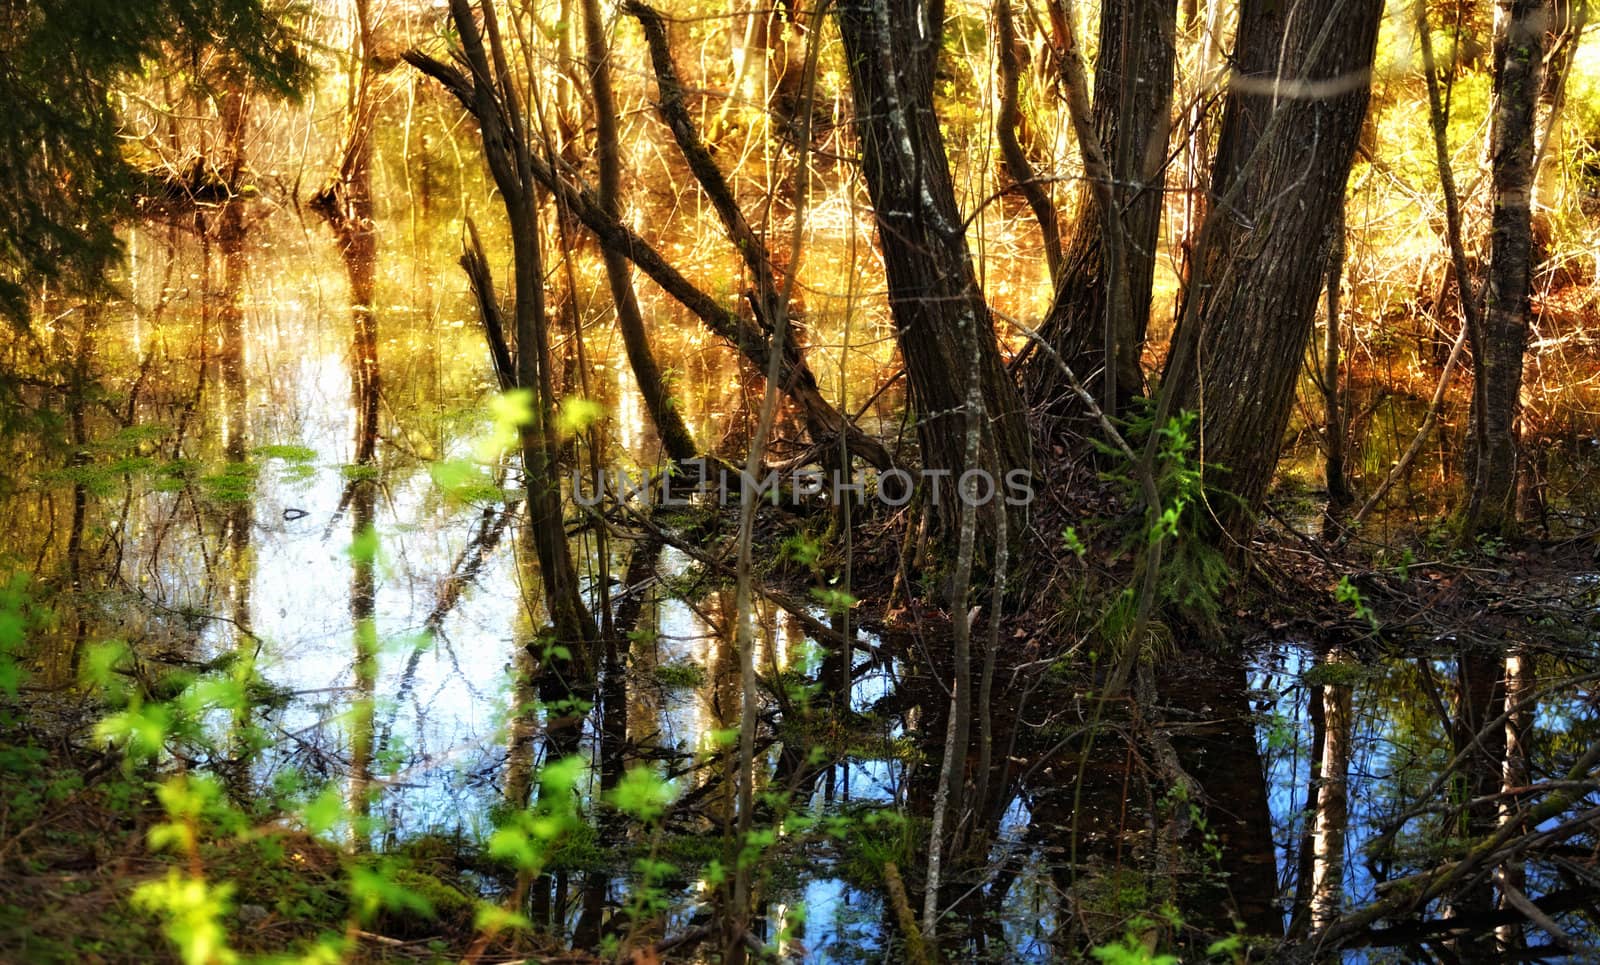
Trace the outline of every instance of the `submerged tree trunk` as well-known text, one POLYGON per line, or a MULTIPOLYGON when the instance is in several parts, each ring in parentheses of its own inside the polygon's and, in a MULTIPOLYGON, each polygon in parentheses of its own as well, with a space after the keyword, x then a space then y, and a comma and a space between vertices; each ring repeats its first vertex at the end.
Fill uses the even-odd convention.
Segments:
POLYGON ((1534 173, 1535 117, 1541 82, 1547 6, 1542 0, 1498 0, 1496 7, 1494 91, 1491 124, 1492 231, 1488 291, 1482 350, 1473 357, 1475 376, 1482 384, 1480 411, 1473 416, 1481 422, 1482 450, 1474 454, 1470 495, 1462 527, 1462 539, 1469 542, 1479 534, 1509 535, 1516 523, 1518 422, 1523 363, 1529 324, 1533 250, 1530 204, 1534 173))
POLYGON ((1148 703, 1158 692, 1163 705, 1187 711, 1190 719, 1207 721, 1170 739, 1179 771, 1205 792, 1205 801, 1176 797, 1171 806, 1180 810, 1195 804, 1203 809, 1204 827, 1191 826, 1181 840, 1200 862, 1202 836, 1210 836, 1226 857, 1225 879, 1207 874, 1183 890, 1185 921, 1219 933, 1233 930, 1240 921, 1248 934, 1281 937, 1284 930, 1283 913, 1277 902, 1278 882, 1269 789, 1249 700, 1246 668, 1236 660, 1186 659, 1182 669, 1170 668, 1155 692, 1145 694, 1148 703))
MULTIPOLYGON (((1085 181, 1078 191, 1078 217, 1064 241, 1063 267, 1050 310, 1039 331, 1098 398, 1108 343, 1116 345, 1112 373, 1117 407, 1105 407, 1109 415, 1144 388, 1140 358, 1150 313, 1157 244, 1163 206, 1175 58, 1175 4, 1169 0, 1106 0, 1101 6, 1099 48, 1095 64, 1093 126, 1108 165, 1115 211, 1107 219, 1094 188, 1085 181), (1124 277, 1111 279, 1112 263, 1107 257, 1111 244, 1118 250, 1113 269, 1124 277)), ((1024 377, 1029 401, 1063 405, 1076 396, 1060 379, 1058 365, 1047 353, 1033 353, 1024 377)))
POLYGON ((1200 414, 1198 446, 1210 487, 1237 497, 1211 507, 1226 528, 1236 530, 1260 501, 1273 474, 1323 281, 1335 210, 1341 200, 1368 101, 1369 78, 1383 6, 1380 0, 1313 0, 1295 5, 1245 0, 1237 37, 1238 64, 1228 97, 1213 174, 1211 212, 1202 232, 1164 380, 1165 412, 1192 410, 1200 414))
POLYGON ((956 201, 933 93, 944 20, 943 0, 846 0, 838 5, 837 17, 849 71, 863 171, 872 201, 887 273, 889 301, 914 406, 924 470, 950 474, 930 490, 944 543, 952 550, 960 527, 955 480, 970 468, 1002 472, 1030 466, 1028 433, 1020 398, 1000 356, 990 313, 980 290, 967 245, 964 222, 956 201), (957 376, 976 370, 983 410, 979 465, 968 464, 965 444, 966 380, 957 376))
MULTIPOLYGON (((376 545, 374 525, 379 482, 360 476, 351 480, 346 494, 350 511, 352 545, 349 608, 353 626, 355 686, 356 700, 352 709, 351 792, 353 844, 359 850, 365 850, 371 834, 372 768, 375 759, 374 708, 379 643, 376 626, 376 545)), ((364 247, 345 245, 345 260, 351 286, 352 340, 350 367, 352 405, 356 413, 353 466, 374 467, 378 434, 379 388, 376 323, 372 310, 375 268, 372 258, 370 217, 365 217, 355 235, 368 239, 364 247)))
POLYGON ((1308 754, 1308 780, 1305 792, 1305 802, 1300 811, 1302 816, 1294 876, 1295 886, 1290 919, 1286 934, 1291 941, 1302 941, 1309 931, 1311 923, 1312 888, 1315 871, 1315 860, 1318 798, 1323 769, 1323 754, 1327 744, 1327 687, 1307 686, 1307 715, 1311 728, 1311 741, 1308 754))
MULTIPOLYGON (((1500 819, 1502 827, 1521 823, 1524 815, 1518 803, 1523 788, 1531 784, 1530 747, 1534 718, 1537 707, 1535 700, 1538 682, 1533 653, 1525 646, 1515 645, 1507 653, 1505 660, 1504 695, 1506 718, 1504 729, 1504 757, 1501 780, 1500 819), (1526 700, 1531 706, 1520 706, 1526 700)), ((1526 864, 1521 858, 1514 858, 1498 870, 1503 892, 1500 899, 1501 909, 1516 909, 1505 893, 1508 889, 1523 889, 1526 881, 1526 864)), ((1498 938, 1502 947, 1510 947, 1520 939, 1519 928, 1506 926, 1499 929, 1498 938)), ((1518 831, 1532 830, 1521 826, 1518 831)))

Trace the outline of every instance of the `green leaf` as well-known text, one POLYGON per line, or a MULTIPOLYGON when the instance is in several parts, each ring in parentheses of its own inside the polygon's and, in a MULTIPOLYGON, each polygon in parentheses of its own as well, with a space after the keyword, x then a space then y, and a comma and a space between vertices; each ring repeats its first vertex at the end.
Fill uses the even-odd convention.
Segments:
POLYGON ((598 402, 578 396, 570 396, 562 400, 557 418, 557 430, 563 438, 568 438, 584 431, 606 416, 606 408, 598 402))
POLYGON ((380 910, 414 913, 429 918, 435 917, 433 906, 424 896, 398 883, 391 868, 386 864, 377 868, 366 867, 358 865, 351 869, 350 889, 351 899, 363 921, 369 920, 380 910))
POLYGON ((238 961, 238 955, 230 946, 222 919, 229 912, 233 886, 230 882, 212 886, 202 878, 184 876, 176 869, 170 869, 166 878, 144 883, 135 890, 132 899, 134 906, 159 915, 164 919, 164 931, 177 947, 182 960, 188 965, 226 965, 238 961))
POLYGON ((253 454, 264 459, 277 459, 293 463, 305 463, 314 461, 318 455, 316 451, 303 445, 287 444, 271 444, 257 447, 253 450, 253 454))
POLYGON ((531 424, 534 420, 533 395, 530 389, 514 389, 494 397, 490 402, 490 412, 493 422, 490 434, 474 446, 474 457, 481 462, 488 463, 496 461, 501 453, 517 444, 521 427, 531 424))
POLYGON ((335 784, 330 784, 302 810, 301 818, 310 832, 316 835, 324 835, 344 821, 347 815, 346 803, 340 788, 335 784))
POLYGON ((97 739, 125 746, 129 755, 135 757, 154 757, 162 750, 165 740, 173 725, 172 715, 165 704, 152 704, 113 714, 101 721, 96 728, 97 739))
POLYGON ((675 784, 662 778, 646 767, 636 767, 627 771, 609 795, 609 802, 623 813, 643 821, 652 821, 661 816, 676 798, 678 789, 675 784))
POLYGON ((370 563, 375 560, 379 549, 380 541, 376 528, 370 525, 355 535, 350 545, 348 552, 352 560, 359 563, 370 563))
POLYGON ((504 499, 504 492, 481 467, 467 460, 456 459, 430 463, 429 468, 430 477, 451 501, 475 503, 497 501, 504 499))
POLYGON ((479 905, 475 917, 475 928, 480 931, 494 932, 508 930, 526 930, 532 927, 531 921, 524 916, 508 910, 500 906, 485 902, 479 905))

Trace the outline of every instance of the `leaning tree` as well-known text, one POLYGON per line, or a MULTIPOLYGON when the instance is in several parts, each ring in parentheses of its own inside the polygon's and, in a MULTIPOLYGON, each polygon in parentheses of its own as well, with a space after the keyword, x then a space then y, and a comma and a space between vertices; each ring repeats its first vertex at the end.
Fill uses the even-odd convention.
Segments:
POLYGON ((1309 0, 1289 6, 1269 0, 1247 0, 1242 5, 1231 80, 1212 172, 1210 211, 1196 241, 1194 265, 1165 368, 1157 419, 1185 409, 1197 413, 1198 450, 1211 490, 1228 494, 1211 505, 1218 522, 1236 535, 1261 500, 1274 473, 1323 282, 1329 248, 1367 106, 1370 79, 1383 3, 1379 0, 1309 0))

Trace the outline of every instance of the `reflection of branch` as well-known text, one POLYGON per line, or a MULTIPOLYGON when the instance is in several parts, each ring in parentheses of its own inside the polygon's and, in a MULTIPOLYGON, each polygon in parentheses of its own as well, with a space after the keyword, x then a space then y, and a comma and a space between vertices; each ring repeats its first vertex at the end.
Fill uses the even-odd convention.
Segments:
POLYGON ((464 587, 474 581, 497 547, 510 521, 517 516, 521 501, 509 501, 498 513, 492 506, 483 509, 479 530, 458 555, 449 575, 442 580, 438 599, 425 621, 424 630, 434 634, 440 632, 444 620, 459 600, 464 587))
MULTIPOLYGON (((1528 918, 1523 912, 1511 908, 1472 912, 1470 922, 1462 921, 1466 916, 1459 915, 1427 921, 1407 922, 1369 930, 1357 939, 1343 945, 1344 950, 1366 947, 1399 947, 1417 944, 1439 936, 1474 932, 1483 933, 1501 926, 1521 924, 1528 918)), ((1586 888, 1574 888, 1551 893, 1530 902, 1544 915, 1585 910, 1592 902, 1592 893, 1586 888)))
POLYGON ((1595 950, 1585 947, 1562 929, 1514 884, 1503 868, 1498 868, 1495 873, 1495 880, 1506 902, 1555 939, 1557 943, 1574 952, 1586 952, 1593 955, 1595 950))
POLYGON ((1413 806, 1385 824, 1367 847, 1373 853, 1390 847, 1395 838, 1407 823, 1421 815, 1438 809, 1433 802, 1442 799, 1444 790, 1456 772, 1465 765, 1469 757, 1486 753, 1483 742, 1485 738, 1503 727, 1517 713, 1536 709, 1540 700, 1564 689, 1574 688, 1600 679, 1600 671, 1558 681, 1530 692, 1483 725, 1472 738, 1471 742, 1450 760, 1431 784, 1419 797, 1419 804, 1413 806))
MULTIPOLYGON (((1544 823, 1562 814, 1587 795, 1581 793, 1555 792, 1538 805, 1512 813, 1491 836, 1470 847, 1463 857, 1410 877, 1387 883, 1391 895, 1342 915, 1303 945, 1305 951, 1295 950, 1290 959, 1329 954, 1345 946, 1358 944, 1375 922, 1417 909, 1507 862, 1515 860, 1538 847, 1557 842, 1600 824, 1600 808, 1591 808, 1551 828, 1538 830, 1544 823), (1519 834, 1520 827, 1536 829, 1519 834)), ((1579 781, 1589 777, 1600 759, 1600 744, 1595 744, 1567 771, 1567 781, 1579 781)))
POLYGON ((458 555, 451 568, 451 572, 441 582, 439 595, 423 626, 423 639, 415 644, 403 670, 390 713, 377 742, 376 754, 381 756, 387 747, 399 707, 413 687, 422 654, 434 643, 443 639, 442 628, 445 619, 461 598, 463 588, 473 581, 496 549, 509 523, 516 515, 521 502, 511 501, 496 513, 493 507, 486 507, 481 515, 479 529, 458 555))
MULTIPOLYGON (((753 592, 789 613, 801 626, 807 635, 832 647, 843 647, 846 641, 840 633, 811 614, 805 603, 789 595, 759 584, 752 584, 753 592)), ((733 575, 736 568, 706 552, 697 544, 685 539, 658 525, 646 516, 628 508, 631 519, 645 528, 650 534, 684 553, 696 562, 724 575, 733 575)), ((875 652, 873 648, 858 642, 851 645, 867 652, 875 652)))

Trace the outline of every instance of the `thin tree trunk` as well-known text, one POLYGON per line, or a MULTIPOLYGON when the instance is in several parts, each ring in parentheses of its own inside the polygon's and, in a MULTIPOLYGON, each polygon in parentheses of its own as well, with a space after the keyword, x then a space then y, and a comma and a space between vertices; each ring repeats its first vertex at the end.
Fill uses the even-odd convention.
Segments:
MULTIPOLYGON (((351 794, 353 840, 358 850, 365 850, 370 837, 371 769, 374 762, 374 702, 377 679, 378 639, 376 624, 376 547, 373 543, 378 481, 360 477, 351 481, 349 492, 352 545, 351 559, 350 612, 354 628, 356 703, 352 711, 351 794)), ((343 249, 351 285, 352 341, 350 365, 352 404, 356 414, 352 464, 369 467, 375 465, 380 388, 376 326, 372 308, 375 283, 370 217, 362 217, 343 249)), ((367 184, 364 164, 354 183, 367 184)), ((370 201, 356 209, 370 213, 370 201)), ((364 189, 356 197, 367 198, 364 189)))
MULTIPOLYGON (((1501 784, 1500 825, 1519 824, 1521 819, 1518 790, 1530 784, 1529 743, 1537 706, 1522 706, 1533 694, 1538 684, 1533 653, 1521 646, 1516 646, 1507 653, 1505 661, 1504 698, 1507 716, 1504 737, 1504 754, 1501 784)), ((1502 892, 1500 906, 1504 909, 1516 907, 1508 896, 1511 889, 1523 890, 1525 883, 1525 866, 1521 860, 1512 860, 1499 869, 1502 892)), ((1498 931, 1501 948, 1510 948, 1520 940, 1520 929, 1506 925, 1498 931)))
MULTIPOLYGON (((945 743, 937 781, 931 823, 921 932, 925 941, 937 951, 937 926, 942 878, 942 864, 947 850, 953 855, 958 849, 955 841, 947 839, 947 825, 959 827, 963 806, 967 752, 970 739, 972 695, 971 631, 973 616, 967 613, 967 599, 972 580, 977 526, 977 507, 969 500, 962 503, 950 609, 953 626, 953 667, 945 743)), ((965 435, 967 463, 976 463, 982 436, 983 409, 978 369, 970 369, 967 390, 968 420, 965 435)))
POLYGON ((1323 754, 1326 746, 1327 700, 1326 688, 1310 687, 1308 691, 1308 716, 1312 729, 1308 766, 1308 780, 1302 812, 1305 816, 1296 860, 1295 889, 1287 937, 1294 941, 1302 940, 1309 931, 1311 922, 1312 884, 1314 875, 1318 793, 1323 770, 1323 754))
MULTIPOLYGON (((220 342, 218 357, 220 384, 225 401, 223 450, 228 464, 242 466, 250 459, 250 408, 243 302, 249 259, 246 249, 247 232, 242 201, 236 198, 225 203, 219 220, 218 239, 224 262, 223 297, 219 312, 220 342)), ((250 625, 250 589, 253 568, 249 549, 255 521, 253 500, 236 501, 226 512, 224 527, 232 561, 232 591, 234 606, 234 628, 241 651, 246 644, 250 625)), ((236 190, 247 161, 245 142, 250 102, 244 87, 235 85, 222 95, 221 113, 228 154, 226 159, 230 189, 236 190)), ((227 777, 236 790, 248 787, 248 751, 242 739, 247 732, 251 711, 248 706, 236 710, 233 722, 238 740, 234 743, 241 766, 227 777)))
MULTIPOLYGON (((1343 898, 1344 856, 1349 813, 1348 771, 1350 762, 1352 735, 1352 693, 1349 685, 1327 684, 1322 687, 1324 715, 1324 745, 1322 750, 1315 819, 1310 913, 1313 932, 1320 931, 1338 918, 1343 898)), ((1336 650, 1328 654, 1324 664, 1336 664, 1343 658, 1336 650)))
POLYGON ((1536 143, 1533 164, 1530 209, 1536 225, 1540 224, 1544 188, 1541 173, 1551 153, 1552 144, 1559 140, 1560 125, 1570 78, 1580 37, 1589 20, 1589 0, 1548 0, 1551 14, 1547 27, 1549 37, 1540 100, 1542 118, 1536 143))
MULTIPOLYGON (((1472 289, 1463 240, 1461 208, 1449 156, 1447 137, 1448 115, 1439 87, 1425 0, 1416 0, 1413 17, 1414 28, 1418 34, 1430 106, 1430 122, 1435 150, 1435 159, 1445 205, 1446 237, 1463 318, 1462 327, 1442 369, 1426 415, 1413 440, 1381 484, 1365 501, 1351 521, 1352 530, 1363 522, 1392 487, 1403 477, 1427 440, 1443 406, 1450 378, 1466 343, 1481 344, 1481 325, 1477 298, 1472 289)), ((1483 386, 1475 382, 1473 391, 1474 411, 1483 386)), ((1474 438, 1478 438, 1479 422, 1475 417, 1472 421, 1474 438)))
MULTIPOLYGON (((632 266, 620 250, 605 245, 601 249, 622 340, 644 402, 668 457, 680 463, 695 459, 698 451, 677 404, 667 389, 649 340, 632 281, 632 266)), ((621 221, 621 149, 615 100, 612 88, 608 49, 598 0, 582 0, 587 67, 595 106, 596 150, 599 172, 598 203, 606 218, 621 221)))
MULTIPOLYGON (((637 18, 646 35, 660 94, 659 109, 691 170, 723 224, 729 239, 737 249, 753 282, 754 294, 751 301, 759 320, 767 331, 773 331, 780 320, 790 318, 791 306, 785 301, 780 303, 781 287, 773 257, 764 238, 758 234, 739 207, 731 186, 693 125, 685 101, 685 90, 672 59, 664 21, 658 12, 642 2, 628 2, 626 10, 637 18)), ((795 341, 790 333, 785 333, 780 343, 795 341)), ((790 265, 791 275, 797 266, 790 265)))
POLYGON ((993 14, 995 23, 1000 102, 996 122, 996 134, 1007 175, 1026 200, 1039 223, 1047 266, 1053 288, 1059 288, 1064 274, 1059 220, 1048 184, 1040 182, 1018 137, 1023 121, 1019 98, 1019 84, 1026 48, 1017 36, 1011 0, 995 0, 993 14))
POLYGON ((919 415, 917 429, 924 470, 949 474, 931 487, 930 495, 947 559, 952 558, 960 524, 960 503, 954 483, 968 469, 987 469, 997 479, 1003 471, 1030 466, 1028 430, 1020 398, 999 354, 992 318, 977 282, 932 95, 944 21, 944 0, 844 0, 836 10, 849 73, 863 172, 872 201, 887 273, 888 296, 912 401, 919 415), (969 464, 963 432, 968 402, 963 379, 951 378, 975 365, 987 419, 981 428, 980 465, 969 464))
MULTIPOLYGON (((349 609, 353 625, 355 698, 351 711, 351 764, 350 793, 352 847, 359 851, 367 850, 371 838, 372 770, 374 759, 374 722, 379 643, 376 624, 376 550, 374 531, 377 485, 374 479, 357 480, 352 494, 350 515, 352 539, 349 609)), ((356 439, 358 452, 364 446, 363 438, 356 439)), ((371 465, 370 448, 367 460, 357 465, 371 465)), ((352 373, 354 382, 359 381, 358 369, 352 373)))
MULTIPOLYGON (((509 68, 492 0, 481 1, 482 31, 467 0, 450 0, 451 15, 461 46, 459 55, 467 73, 411 51, 407 60, 443 82, 474 116, 481 127, 485 157, 508 216, 513 252, 515 357, 512 361, 516 385, 532 392, 531 423, 522 427, 522 451, 531 531, 539 565, 552 636, 541 687, 547 699, 559 698, 591 681, 591 657, 599 633, 580 595, 577 575, 565 533, 558 466, 560 448, 555 425, 556 402, 545 300, 537 198, 537 166, 519 95, 509 68)), ((472 275, 485 321, 498 316, 485 263, 472 275)), ((470 248, 465 261, 474 261, 470 248)))
POLYGON ((1321 385, 1324 401, 1325 478, 1328 495, 1328 513, 1331 518, 1349 504, 1352 498, 1345 475, 1345 427, 1340 405, 1341 315, 1341 288, 1343 280, 1345 253, 1345 201, 1340 198, 1331 240, 1326 280, 1326 322, 1321 375, 1321 385))
MULTIPOLYGON (((754 654, 754 557, 755 488, 741 485, 740 519, 735 594, 736 638, 738 646, 741 709, 738 760, 736 853, 741 856, 749 844, 754 822, 755 738, 759 697, 754 654)), ((810 166, 803 162, 796 167, 791 202, 794 214, 790 245, 790 272, 781 291, 764 293, 770 300, 768 322, 772 331, 765 387, 759 417, 744 467, 747 478, 754 478, 763 462, 766 446, 776 418, 780 377, 787 351, 788 307, 795 293, 795 282, 802 257, 806 206, 810 189, 810 166)), ((736 859, 731 911, 724 923, 724 963, 739 965, 746 959, 745 939, 755 900, 754 870, 747 861, 736 859)), ((810 101, 814 97, 818 48, 808 51, 802 98, 804 109, 801 143, 809 143, 810 101)))
POLYGON ((1541 80, 1547 8, 1543 0, 1497 0, 1491 133, 1492 229, 1487 305, 1482 351, 1473 358, 1477 378, 1481 381, 1482 448, 1472 460, 1475 470, 1461 532, 1462 540, 1469 543, 1480 534, 1510 535, 1516 524, 1518 424, 1523 363, 1531 308, 1532 231, 1530 205, 1533 180, 1534 130, 1541 80))
POLYGON ((1186 135, 1182 213, 1181 226, 1174 231, 1180 281, 1185 287, 1189 283, 1195 246, 1198 241, 1199 229, 1208 212, 1203 177, 1210 155, 1215 111, 1211 97, 1211 89, 1217 78, 1220 19, 1222 0, 1205 0, 1203 23, 1196 0, 1186 0, 1185 31, 1200 30, 1199 53, 1193 72, 1195 85, 1185 124, 1186 135))
MULTIPOLYGON (((690 282, 661 252, 620 220, 606 215, 590 188, 535 155, 527 159, 532 178, 557 195, 563 207, 587 228, 603 247, 619 250, 671 297, 699 318, 711 332, 730 344, 761 372, 768 369, 770 347, 766 331, 690 282)), ((879 469, 893 468, 893 460, 883 445, 864 433, 825 399, 800 347, 791 340, 785 343, 779 357, 780 386, 800 408, 812 439, 824 440, 846 435, 851 451, 879 469)), ((414 48, 403 55, 408 63, 434 79, 477 115, 478 97, 469 74, 414 48)))

